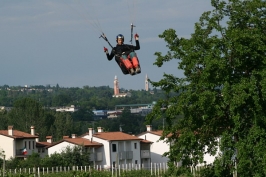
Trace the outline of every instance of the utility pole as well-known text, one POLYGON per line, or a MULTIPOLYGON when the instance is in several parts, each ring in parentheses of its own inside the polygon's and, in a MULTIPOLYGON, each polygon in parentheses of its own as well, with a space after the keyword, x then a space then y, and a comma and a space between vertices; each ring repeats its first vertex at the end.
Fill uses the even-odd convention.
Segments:
POLYGON ((2 151, 2 154, 0 154, 3 158, 3 177, 5 177, 5 153, 4 155, 5 151, 2 151))

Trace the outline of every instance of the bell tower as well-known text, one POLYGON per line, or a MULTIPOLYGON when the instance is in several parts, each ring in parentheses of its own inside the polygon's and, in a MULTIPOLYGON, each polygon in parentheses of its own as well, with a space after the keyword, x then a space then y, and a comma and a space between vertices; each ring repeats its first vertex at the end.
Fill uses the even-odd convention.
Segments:
POLYGON ((119 84, 117 77, 118 76, 115 76, 114 81, 114 95, 118 95, 119 93, 119 85, 118 82, 119 84))
POLYGON ((148 91, 149 91, 149 86, 148 77, 146 73, 145 84, 145 90, 148 91))

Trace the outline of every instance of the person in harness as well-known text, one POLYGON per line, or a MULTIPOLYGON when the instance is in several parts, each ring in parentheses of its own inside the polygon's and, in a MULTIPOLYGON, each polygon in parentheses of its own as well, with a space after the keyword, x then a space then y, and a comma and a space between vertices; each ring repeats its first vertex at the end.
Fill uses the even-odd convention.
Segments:
POLYGON ((110 54, 109 53, 107 48, 105 47, 104 46, 104 51, 106 54, 107 58, 109 61, 113 59, 114 55, 117 63, 120 67, 123 73, 124 74, 128 74, 133 75, 141 73, 141 70, 138 58, 136 52, 135 54, 135 50, 139 50, 140 49, 139 40, 139 35, 137 34, 135 34, 134 39, 135 37, 136 46, 131 45, 127 44, 124 44, 124 37, 121 33, 116 36, 116 40, 117 44, 115 48, 114 46, 110 54))

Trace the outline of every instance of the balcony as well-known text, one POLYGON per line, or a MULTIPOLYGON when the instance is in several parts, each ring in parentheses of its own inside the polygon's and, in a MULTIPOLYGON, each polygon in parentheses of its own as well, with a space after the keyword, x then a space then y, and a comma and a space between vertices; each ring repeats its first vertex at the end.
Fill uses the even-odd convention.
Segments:
POLYGON ((133 159, 133 151, 120 151, 119 154, 119 159, 122 160, 129 159, 133 159))
POLYGON ((101 152, 97 152, 95 153, 91 153, 90 156, 90 161, 102 161, 103 159, 103 153, 101 152))
POLYGON ((150 151, 148 150, 141 150, 141 158, 150 158, 150 151))
POLYGON ((16 149, 16 154, 14 155, 19 156, 25 156, 25 154, 23 154, 21 149, 16 149))
POLYGON ((119 152, 119 159, 122 160, 126 159, 126 151, 123 151, 119 152))

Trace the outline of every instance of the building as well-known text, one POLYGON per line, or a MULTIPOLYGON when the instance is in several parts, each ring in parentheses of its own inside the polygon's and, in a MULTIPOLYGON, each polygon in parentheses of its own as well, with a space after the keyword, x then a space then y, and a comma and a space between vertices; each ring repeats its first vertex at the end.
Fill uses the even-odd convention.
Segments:
POLYGON ((11 111, 12 107, 0 106, 0 112, 3 111, 7 111, 7 112, 11 111))
POLYGON ((74 112, 78 111, 78 107, 77 109, 74 105, 69 106, 71 107, 64 107, 56 108, 56 111, 59 112, 74 112))
MULTIPOLYGON (((147 128, 146 132, 144 132, 136 136, 142 139, 149 140, 147 141, 153 142, 150 148, 151 158, 151 162, 154 163, 168 163, 166 162, 170 159, 162 155, 166 152, 169 152, 170 148, 170 143, 166 141, 169 136, 171 136, 172 135, 168 135, 165 140, 160 140, 161 136, 162 136, 163 130, 152 130, 152 126, 150 125, 146 125, 147 128)), ((204 158, 203 161, 205 161, 207 165, 208 164, 212 164, 219 153, 220 151, 218 146, 218 149, 217 154, 213 155, 207 153, 207 145, 205 148, 204 158)), ((177 165, 181 166, 182 165, 181 162, 177 165)), ((202 164, 197 165, 200 166, 202 166, 202 164)))
POLYGON ((149 91, 149 86, 148 77, 146 73, 145 82, 145 91, 149 91))
POLYGON ((160 138, 162 135, 163 131, 161 130, 152 130, 152 126, 150 125, 146 125, 147 129, 146 132, 140 133, 142 134, 137 135, 137 137, 153 142, 150 148, 151 158, 151 162, 154 163, 167 163, 169 159, 168 158, 163 156, 164 153, 169 151, 170 149, 170 144, 165 142, 165 140, 160 140, 160 138))
POLYGON ((47 151, 48 149, 48 153, 49 157, 51 154, 58 153, 60 153, 66 149, 68 147, 72 148, 75 146, 82 146, 86 149, 85 150, 90 152, 90 161, 94 162, 95 163, 97 161, 102 161, 104 157, 101 151, 99 151, 99 148, 103 146, 103 144, 83 138, 79 137, 76 136, 76 134, 72 134, 72 137, 64 136, 62 140, 52 144, 48 146, 46 146, 47 151))
POLYGON ((124 166, 130 164, 134 165, 135 164, 143 164, 144 167, 150 167, 150 145, 152 142, 142 139, 138 137, 121 132, 103 132, 103 127, 98 127, 98 131, 96 134, 92 128, 89 128, 89 132, 81 136, 83 138, 103 144, 103 146, 99 148, 99 152, 102 152, 104 157, 102 161, 96 161, 95 164, 98 165, 102 165, 108 168, 119 165, 124 166))
POLYGON ((8 130, 0 130, 0 150, 3 151, 6 156, 6 158, 7 160, 11 158, 27 158, 27 156, 33 154, 31 153, 36 152, 36 139, 38 139, 38 136, 35 135, 35 131, 34 126, 31 126, 31 134, 16 130, 13 129, 13 126, 8 126, 8 130))
POLYGON ((126 107, 129 108, 131 113, 134 114, 138 114, 142 116, 145 116, 151 112, 153 108, 156 103, 157 102, 154 102, 150 104, 129 104, 119 105, 115 105, 115 111, 120 111, 122 112, 126 107))
POLYGON ((106 110, 95 110, 91 111, 93 112, 93 119, 96 120, 102 119, 106 119, 108 116, 107 112, 109 111, 106 110))
POLYGON ((113 97, 117 98, 120 97, 131 97, 131 93, 130 92, 124 93, 120 93, 119 88, 119 84, 117 76, 115 76, 114 81, 114 93, 113 97))
POLYGON ((40 156, 42 158, 48 155, 48 151, 46 147, 51 145, 53 143, 52 138, 52 136, 46 136, 46 141, 42 142, 39 142, 39 138, 36 139, 36 150, 37 152, 40 156))

